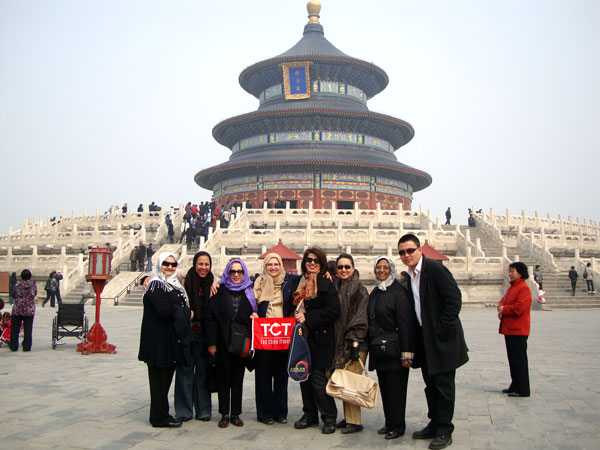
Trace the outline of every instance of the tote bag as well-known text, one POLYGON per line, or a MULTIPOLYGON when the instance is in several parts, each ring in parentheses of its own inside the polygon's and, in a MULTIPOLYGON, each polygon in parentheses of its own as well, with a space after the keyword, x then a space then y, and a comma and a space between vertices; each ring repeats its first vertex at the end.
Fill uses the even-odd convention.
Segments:
POLYGON ((362 407, 372 409, 376 404, 378 384, 372 379, 366 375, 366 371, 363 363, 359 360, 363 369, 363 374, 357 374, 347 370, 350 360, 343 369, 335 369, 326 386, 326 393, 330 396, 351 404, 362 407))

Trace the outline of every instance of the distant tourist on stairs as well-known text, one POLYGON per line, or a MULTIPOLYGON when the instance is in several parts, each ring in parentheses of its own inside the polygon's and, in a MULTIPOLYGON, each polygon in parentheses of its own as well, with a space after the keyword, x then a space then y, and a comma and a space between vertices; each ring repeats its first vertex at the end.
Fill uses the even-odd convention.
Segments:
POLYGON ((138 247, 136 246, 134 246, 130 253, 130 257, 131 269, 132 271, 136 271, 137 265, 137 257, 138 247))
POLYGON ((574 297, 576 292, 576 287, 578 276, 578 274, 574 266, 571 266, 571 268, 568 273, 568 276, 571 282, 572 294, 574 297))
POLYGON ((533 273, 534 277, 534 281, 538 284, 539 290, 543 290, 543 276, 541 271, 541 267, 540 265, 536 265, 533 273))
POLYGON ((52 271, 49 276, 46 283, 44 289, 47 293, 47 297, 42 303, 42 307, 45 307, 46 302, 50 301, 50 305, 53 309, 55 307, 56 295, 56 291, 59 283, 55 280, 56 271, 52 271))
POLYGON ((152 246, 152 243, 149 243, 149 244, 146 251, 147 262, 146 269, 147 273, 152 271, 152 258, 155 251, 152 246))
POLYGON ((451 219, 451 209, 449 206, 445 213, 446 220, 445 225, 451 225, 450 221, 451 219))
POLYGON ((58 303, 58 305, 61 305, 62 304, 62 300, 60 292, 60 280, 64 279, 63 278, 63 276, 61 272, 57 271, 54 277, 57 283, 56 292, 56 299, 58 303))
POLYGON ((137 253, 138 269, 140 271, 144 271, 147 249, 145 245, 140 240, 137 253))
POLYGON ((593 280, 593 271, 591 265, 592 264, 588 262, 585 268, 584 269, 583 278, 585 279, 587 286, 588 294, 595 294, 595 292, 593 280))

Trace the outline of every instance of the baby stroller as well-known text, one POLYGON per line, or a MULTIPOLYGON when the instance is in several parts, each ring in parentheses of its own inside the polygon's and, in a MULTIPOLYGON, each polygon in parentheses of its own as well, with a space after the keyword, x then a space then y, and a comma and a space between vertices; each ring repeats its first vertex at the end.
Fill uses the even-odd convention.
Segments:
POLYGON ((80 340, 85 340, 88 330, 88 320, 85 314, 84 303, 71 304, 63 302, 59 303, 57 312, 52 324, 52 348, 55 349, 59 341, 65 337, 76 337, 80 340))

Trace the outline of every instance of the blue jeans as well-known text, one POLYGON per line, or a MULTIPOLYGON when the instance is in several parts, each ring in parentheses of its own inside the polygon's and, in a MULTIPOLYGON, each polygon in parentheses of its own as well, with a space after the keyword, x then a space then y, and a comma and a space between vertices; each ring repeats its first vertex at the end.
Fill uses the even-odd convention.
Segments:
POLYGON ((146 271, 148 272, 152 272, 153 267, 152 266, 152 259, 150 258, 148 258, 148 261, 146 267, 146 271))
POLYGON ((205 384, 206 372, 206 341, 204 332, 194 332, 193 355, 193 360, 192 365, 187 366, 182 363, 177 363, 176 370, 174 400, 176 416, 180 418, 192 418, 194 408, 196 412, 194 417, 198 419, 211 416, 212 403, 211 402, 211 395, 206 388, 205 384))

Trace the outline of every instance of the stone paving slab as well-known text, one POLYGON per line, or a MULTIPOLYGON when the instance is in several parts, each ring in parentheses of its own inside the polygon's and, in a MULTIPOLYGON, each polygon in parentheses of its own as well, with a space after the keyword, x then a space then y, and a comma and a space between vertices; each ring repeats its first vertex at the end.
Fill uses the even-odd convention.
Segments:
MULTIPOLYGON (((300 391, 296 383, 289 382, 289 424, 267 426, 257 422, 254 398, 254 374, 246 372, 243 401, 245 427, 222 429, 217 428, 217 397, 213 394, 213 418, 211 422, 190 421, 178 429, 155 429, 148 424, 149 398, 146 365, 137 361, 141 307, 102 307, 102 322, 111 343, 117 345, 117 355, 82 355, 76 352, 77 338, 64 338, 55 350, 51 350, 51 323, 56 310, 39 307, 34 322, 33 350, 29 353, 11 351, 0 347, 0 448, 15 449, 45 448, 80 449, 259 449, 270 450, 344 448, 378 449, 382 448, 425 449, 430 441, 414 441, 409 435, 426 424, 426 405, 420 372, 413 370, 410 375, 407 410, 407 435, 393 441, 385 441, 375 431, 384 424, 381 402, 372 410, 363 410, 364 431, 351 435, 322 435, 318 429, 295 430, 292 423, 302 415, 300 391)), ((529 355, 532 396, 525 399, 510 399, 499 391, 510 383, 503 338, 497 334, 498 323, 494 309, 465 309, 461 314, 472 361, 457 371, 454 443, 452 449, 600 449, 600 339, 597 326, 600 322, 600 311, 532 311, 532 335, 529 340, 529 355)), ((95 308, 87 307, 88 317, 93 322, 95 308)), ((343 411, 338 403, 339 418, 343 411)))

